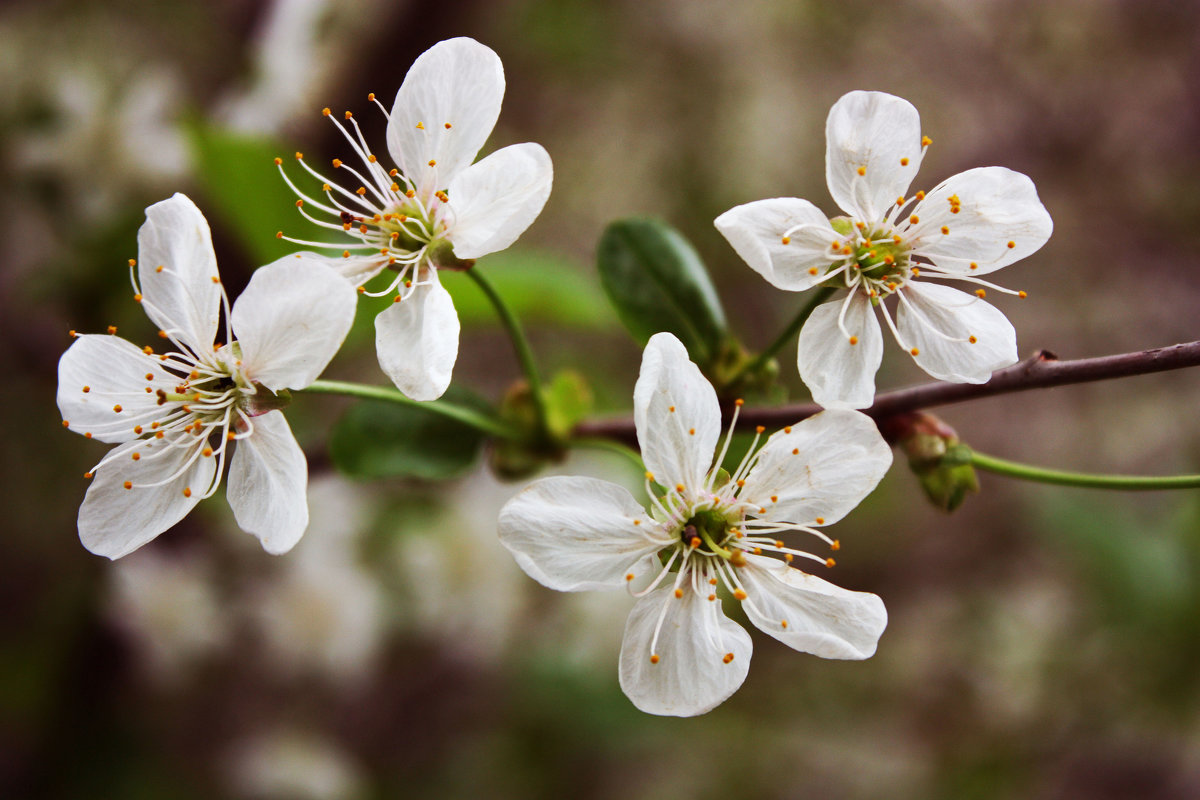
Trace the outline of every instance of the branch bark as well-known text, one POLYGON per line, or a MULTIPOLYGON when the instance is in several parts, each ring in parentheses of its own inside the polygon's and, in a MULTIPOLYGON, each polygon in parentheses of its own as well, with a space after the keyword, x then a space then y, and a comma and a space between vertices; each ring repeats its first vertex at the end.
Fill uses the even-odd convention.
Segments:
MULTIPOLYGON (((1012 366, 995 372, 986 384, 930 383, 877 395, 874 404, 863 412, 880 422, 886 418, 927 408, 1004 394, 1071 384, 1113 379, 1196 366, 1200 366, 1200 340, 1159 348, 1093 358, 1062 361, 1052 352, 1043 350, 1012 366)), ((822 410, 819 406, 810 403, 760 409, 744 407, 739 418, 739 430, 760 425, 770 429, 782 427, 813 415, 822 410)), ((608 438, 636 446, 636 435, 631 418, 583 422, 576 428, 575 435, 608 438)))

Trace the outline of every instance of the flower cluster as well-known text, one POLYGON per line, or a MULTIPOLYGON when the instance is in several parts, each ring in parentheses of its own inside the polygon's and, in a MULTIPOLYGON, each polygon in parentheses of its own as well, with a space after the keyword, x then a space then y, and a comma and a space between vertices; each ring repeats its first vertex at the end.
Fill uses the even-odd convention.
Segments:
POLYGON ((748 264, 776 287, 795 292, 822 286, 848 289, 845 297, 819 306, 800 331, 797 366, 815 401, 825 407, 866 408, 874 401, 874 375, 881 362, 884 342, 874 311, 878 310, 897 341, 930 376, 952 382, 985 383, 993 371, 1017 361, 1015 331, 1003 314, 983 300, 987 289, 1024 296, 980 278, 1037 251, 1051 235, 1052 222, 1028 176, 1000 167, 976 168, 951 177, 928 192, 907 193, 931 141, 921 133, 918 111, 904 99, 883 93, 856 91, 843 96, 831 109, 827 123, 826 175, 831 195, 847 216, 829 219, 809 201, 792 198, 765 199, 736 207, 716 218, 716 226, 748 264), (957 279, 979 287, 971 295, 924 279, 957 279), (894 322, 885 301, 893 295, 898 303, 894 322))
POLYGON ((528 575, 550 588, 565 591, 630 587, 648 576, 626 626, 620 660, 620 686, 638 708, 651 713, 682 716, 702 714, 727 699, 746 678, 752 647, 749 635, 723 614, 721 594, 736 598, 754 626, 795 649, 828 658, 861 659, 871 657, 887 620, 882 602, 874 595, 844 590, 791 566, 796 557, 833 567, 833 558, 815 555, 780 538, 790 532, 806 533, 834 551, 840 544, 819 529, 839 520, 871 492, 891 464, 891 452, 870 419, 855 411, 829 410, 773 434, 759 450, 757 438, 732 474, 721 470, 734 426, 713 461, 720 434, 721 415, 716 394, 676 338, 661 332, 648 342, 634 394, 636 430, 647 469, 648 512, 623 487, 592 478, 552 477, 537 481, 503 508, 499 522, 499 536, 528 575), (651 480, 663 489, 654 493, 651 480))

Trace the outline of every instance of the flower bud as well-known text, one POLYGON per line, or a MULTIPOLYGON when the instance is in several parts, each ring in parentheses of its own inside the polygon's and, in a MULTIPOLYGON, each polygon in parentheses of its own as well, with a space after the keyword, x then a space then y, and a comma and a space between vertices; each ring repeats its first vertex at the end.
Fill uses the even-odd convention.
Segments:
POLYGON ((937 417, 923 412, 892 416, 880 424, 885 438, 903 451, 908 458, 910 468, 917 477, 926 495, 934 505, 946 511, 954 511, 961 505, 968 492, 978 492, 979 486, 968 448, 962 444, 953 429, 937 417))

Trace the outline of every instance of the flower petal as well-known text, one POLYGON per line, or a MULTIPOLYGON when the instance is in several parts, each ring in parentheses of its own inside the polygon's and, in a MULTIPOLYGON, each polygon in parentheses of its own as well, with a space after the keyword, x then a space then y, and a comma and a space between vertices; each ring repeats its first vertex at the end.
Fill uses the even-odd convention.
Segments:
POLYGON ((553 170, 549 155, 540 144, 526 143, 504 147, 455 175, 448 188, 451 209, 456 213, 451 237, 456 257, 464 259, 474 259, 507 248, 526 230, 542 210, 551 190, 553 170))
POLYGON ((869 300, 861 292, 853 291, 850 297, 823 304, 816 309, 805 323, 800 333, 798 343, 798 365, 800 377, 809 389, 815 402, 827 408, 867 408, 874 402, 874 376, 882 360, 883 343, 881 330, 869 300), (844 331, 837 323, 844 309, 844 331))
POLYGON ((689 360, 687 350, 675 336, 664 332, 653 335, 645 348, 639 377, 635 385, 634 398, 635 425, 644 463, 659 484, 668 487, 681 484, 691 490, 700 487, 711 464, 720 434, 721 416, 716 393, 695 364, 689 360))
POLYGON ((243 369, 250 378, 275 392, 285 388, 302 389, 315 381, 339 348, 352 324, 357 303, 357 293, 349 283, 325 264, 301 255, 284 257, 255 271, 245 289, 234 304, 231 314, 233 331, 240 345, 243 369))
POLYGON ((447 187, 456 173, 470 164, 490 134, 499 115, 505 87, 502 63, 494 51, 472 39, 463 37, 439 42, 416 59, 397 93, 388 124, 387 137, 388 147, 394 161, 423 194, 447 187))
POLYGON ((1039 198, 1032 180, 1025 175, 1002 167, 986 167, 969 170, 951 177, 933 189, 913 211, 921 221, 912 244, 918 254, 929 258, 943 271, 973 276, 987 274, 1017 261, 1035 252, 1045 244, 1053 231, 1053 222, 1039 198))
POLYGON ((351 255, 345 257, 341 255, 333 256, 307 251, 290 254, 293 259, 302 258, 308 261, 322 264, 332 269, 340 275, 355 288, 361 286, 378 274, 388 265, 389 256, 373 255, 351 255))
POLYGON ((892 463, 892 453, 872 419, 859 412, 842 409, 829 409, 774 434, 759 452, 754 466, 746 478, 738 497, 767 510, 757 516, 771 520, 806 525, 835 523, 855 507, 874 489, 892 463))
POLYGON ((170 198, 146 208, 146 221, 139 230, 138 274, 144 309, 154 323, 197 353, 210 351, 218 330, 221 296, 218 271, 208 223, 193 202, 183 194, 177 193, 170 198))
POLYGON ((845 95, 834 104, 827 120, 826 174, 830 192, 839 207, 855 218, 868 223, 881 221, 884 212, 906 193, 920 165, 924 152, 918 111, 909 102, 889 94, 878 92, 854 91, 845 95))
POLYGON ((737 571, 748 597, 743 606, 748 618, 756 627, 794 649, 824 658, 860 660, 871 657, 875 652, 878 640, 887 624, 887 614, 882 600, 874 594, 847 590, 791 567, 779 560, 765 557, 747 556, 747 564, 737 571))
POLYGON ((450 382, 458 351, 460 324, 450 296, 441 285, 434 270, 430 270, 425 278, 405 300, 393 304, 378 315, 375 319, 377 354, 381 367, 403 394, 415 400, 425 401, 436 399, 444 393, 450 382))
POLYGON ((267 553, 280 554, 288 551, 299 541, 308 524, 307 488, 307 462, 288 425, 282 412, 277 410, 252 418, 253 432, 248 437, 238 440, 230 465, 226 495, 239 527, 259 538, 267 553))
POLYGON ((153 385, 174 385, 179 377, 166 372, 159 358, 149 356, 127 341, 116 336, 94 335, 80 335, 59 361, 57 400, 63 419, 69 423, 69 429, 104 442, 123 442, 137 437, 133 427, 163 416, 155 394, 145 392, 146 387, 153 385))
POLYGON ((620 657, 620 686, 637 708, 648 713, 677 716, 695 716, 711 710, 733 694, 745 680, 752 652, 752 642, 746 631, 725 616, 718 601, 709 601, 686 588, 678 599, 671 586, 653 591, 638 601, 627 620, 620 657))
POLYGON ((919 350, 914 361, 934 378, 957 383, 986 383, 993 371, 1017 362, 1016 332, 1002 312, 978 297, 941 285, 923 282, 912 282, 903 289, 897 316, 897 329, 905 341, 902 345, 919 350))
POLYGON ((740 205, 719 216, 713 223, 748 265, 776 287, 790 291, 800 291, 813 287, 821 281, 830 264, 830 249, 833 242, 842 238, 831 226, 826 216, 809 201, 793 198, 773 198, 740 205))
POLYGON ((214 458, 195 455, 200 445, 180 446, 177 440, 142 439, 119 446, 107 456, 99 467, 78 513, 78 526, 81 542, 89 551, 115 560, 139 548, 179 522, 203 498, 215 476, 214 458), (159 486, 142 486, 164 480, 178 470, 183 470, 178 477, 159 486), (140 453, 140 460, 131 460, 134 450, 140 453), (132 489, 123 488, 126 480, 134 484, 132 489), (192 464, 185 466, 194 457, 192 464))
POLYGON ((627 585, 627 575, 638 575, 646 557, 671 543, 627 490, 615 484, 592 478, 559 476, 538 480, 507 502, 500 512, 498 527, 500 542, 512 552, 518 563, 529 576, 546 586, 561 591, 574 591, 617 588, 627 585))

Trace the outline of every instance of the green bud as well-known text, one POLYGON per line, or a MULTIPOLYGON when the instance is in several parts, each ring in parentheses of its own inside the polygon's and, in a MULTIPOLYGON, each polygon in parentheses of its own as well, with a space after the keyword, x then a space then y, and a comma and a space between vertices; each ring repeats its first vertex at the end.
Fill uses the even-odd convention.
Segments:
POLYGON ((961 443, 955 431, 936 416, 921 412, 887 418, 882 427, 885 437, 901 449, 908 458, 910 468, 916 476, 929 500, 936 506, 946 511, 954 511, 962 504, 967 493, 980 491, 977 477, 971 461, 969 448, 961 443))
POLYGON ((271 391, 260 384, 255 383, 256 392, 245 402, 244 409, 249 416, 258 416, 274 410, 282 409, 289 405, 292 399, 290 392, 284 388, 277 393, 271 391))

